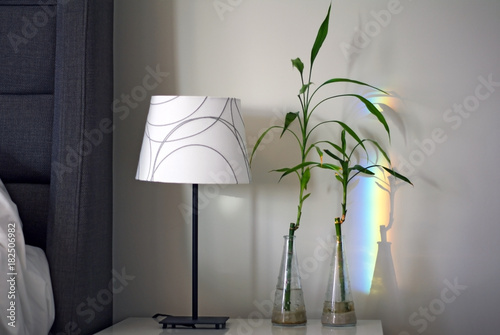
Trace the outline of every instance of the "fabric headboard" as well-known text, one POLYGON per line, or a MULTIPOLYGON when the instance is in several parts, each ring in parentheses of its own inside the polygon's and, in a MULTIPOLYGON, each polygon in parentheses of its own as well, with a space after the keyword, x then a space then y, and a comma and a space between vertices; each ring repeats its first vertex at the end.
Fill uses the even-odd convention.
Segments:
POLYGON ((113 0, 1 0, 0 5, 0 145, 0 175, 19 210, 27 244, 38 246, 45 250, 49 263, 55 299, 56 317, 52 334, 92 334, 112 323, 112 292, 108 292, 112 281, 112 97, 113 0), (88 304, 89 299, 98 299, 98 309, 88 304))

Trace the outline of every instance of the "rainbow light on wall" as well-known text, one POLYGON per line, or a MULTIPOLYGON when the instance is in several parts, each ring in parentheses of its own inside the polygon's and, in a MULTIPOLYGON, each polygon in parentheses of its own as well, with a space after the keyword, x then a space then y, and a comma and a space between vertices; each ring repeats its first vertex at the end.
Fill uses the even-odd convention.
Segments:
MULTIPOLYGON (((378 169, 375 169, 376 175, 370 178, 360 177, 358 183, 351 193, 352 198, 350 202, 361 205, 356 209, 356 228, 355 237, 351 238, 358 251, 355 256, 359 258, 355 260, 358 267, 353 269, 351 277, 351 285, 354 290, 362 293, 369 294, 372 287, 373 278, 378 251, 378 244, 381 240, 381 225, 387 229, 389 243, 391 230, 389 225, 391 208, 390 187, 389 181, 385 173, 378 169)), ((363 95, 369 100, 382 112, 388 108, 394 110, 397 104, 398 99, 393 97, 381 94, 378 92, 373 92, 363 95)), ((372 117, 362 102, 358 102, 351 107, 356 114, 356 118, 372 117)), ((381 164, 386 164, 384 158, 371 154, 370 159, 377 160, 371 163, 381 164)), ((350 214, 354 216, 352 212, 350 214)))
POLYGON ((358 275, 353 278, 353 285, 355 290, 368 294, 371 290, 373 277, 378 251, 378 243, 381 239, 380 226, 387 226, 389 221, 390 199, 388 192, 379 186, 384 184, 385 176, 383 172, 377 171, 375 177, 369 178, 362 178, 357 186, 356 193, 352 192, 359 198, 357 199, 363 207, 359 209, 359 213, 357 216, 357 227, 361 229, 358 235, 357 246, 361 249, 360 258, 356 261, 361 265, 358 271, 358 275))

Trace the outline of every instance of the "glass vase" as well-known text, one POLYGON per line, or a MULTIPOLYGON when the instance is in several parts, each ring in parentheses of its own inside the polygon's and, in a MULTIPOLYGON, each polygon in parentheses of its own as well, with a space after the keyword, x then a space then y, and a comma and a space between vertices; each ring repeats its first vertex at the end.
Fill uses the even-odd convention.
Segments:
POLYGON ((325 326, 355 326, 357 321, 350 285, 348 266, 343 243, 343 237, 340 231, 340 224, 337 230, 336 241, 334 247, 330 268, 329 279, 324 302, 322 317, 322 324, 325 326))
POLYGON ((284 235, 284 244, 280 270, 277 283, 272 314, 272 321, 273 325, 286 326, 298 326, 305 325, 307 321, 306 312, 298 265, 295 236, 284 235))

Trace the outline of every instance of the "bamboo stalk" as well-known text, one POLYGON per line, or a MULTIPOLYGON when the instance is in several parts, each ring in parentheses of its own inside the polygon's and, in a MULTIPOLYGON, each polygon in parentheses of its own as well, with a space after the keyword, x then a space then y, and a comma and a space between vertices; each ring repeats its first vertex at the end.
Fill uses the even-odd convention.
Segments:
POLYGON ((288 254, 286 266, 286 282, 284 296, 285 296, 284 307, 285 311, 291 311, 291 286, 292 276, 293 252, 294 240, 295 224, 290 222, 289 236, 288 243, 288 254))
POLYGON ((341 224, 339 219, 337 218, 335 223, 337 242, 337 248, 336 253, 337 251, 338 261, 339 273, 341 301, 345 302, 346 298, 346 293, 344 269, 344 259, 342 249, 343 251, 342 239, 341 224))

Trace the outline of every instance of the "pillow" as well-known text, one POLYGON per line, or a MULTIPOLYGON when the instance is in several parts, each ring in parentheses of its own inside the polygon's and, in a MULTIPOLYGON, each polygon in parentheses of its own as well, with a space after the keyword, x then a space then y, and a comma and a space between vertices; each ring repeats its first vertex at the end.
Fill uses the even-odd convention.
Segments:
POLYGON ((48 334, 54 320, 55 315, 52 288, 48 263, 43 250, 32 246, 26 246, 22 229, 22 225, 16 205, 12 201, 2 181, 0 179, 0 334, 20 334, 24 335, 39 334, 48 334))

